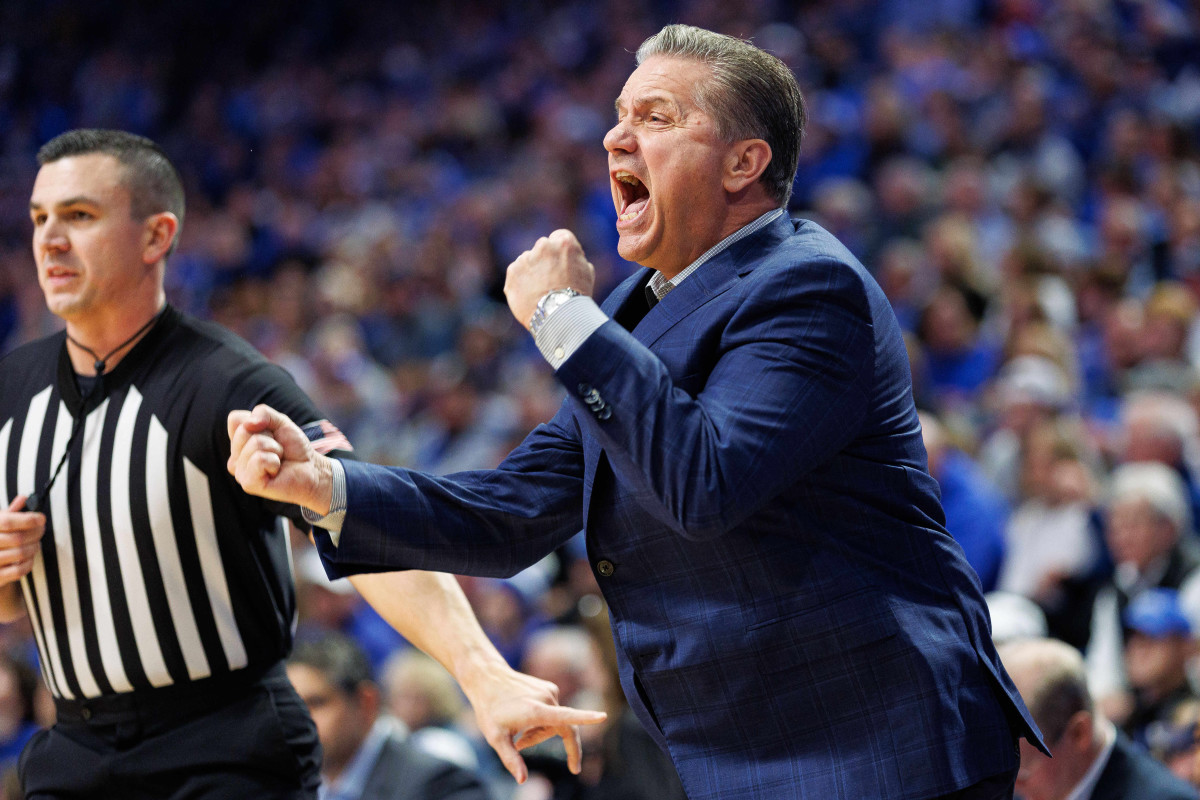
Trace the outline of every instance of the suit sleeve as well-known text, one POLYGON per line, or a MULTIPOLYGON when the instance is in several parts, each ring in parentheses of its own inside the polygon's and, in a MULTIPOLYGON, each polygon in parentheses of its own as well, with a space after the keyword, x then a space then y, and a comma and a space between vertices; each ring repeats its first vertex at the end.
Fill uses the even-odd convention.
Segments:
POLYGON ((659 520, 685 538, 702 540, 721 536, 848 445, 863 426, 874 389, 875 353, 871 308, 859 275, 841 262, 826 260, 770 269, 763 264, 748 277, 735 311, 724 325, 702 389, 695 396, 676 386, 662 361, 620 326, 610 321, 593 333, 556 373, 580 412, 576 418, 604 447, 618 481, 649 500, 648 508, 659 520))
POLYGON ((405 569, 417 569, 486 576, 509 576, 536 562, 579 531, 582 525, 583 461, 578 432, 566 403, 551 421, 538 427, 495 470, 462 472, 440 477, 405 469, 345 461, 348 509, 336 548, 321 531, 315 538, 330 577, 405 569))

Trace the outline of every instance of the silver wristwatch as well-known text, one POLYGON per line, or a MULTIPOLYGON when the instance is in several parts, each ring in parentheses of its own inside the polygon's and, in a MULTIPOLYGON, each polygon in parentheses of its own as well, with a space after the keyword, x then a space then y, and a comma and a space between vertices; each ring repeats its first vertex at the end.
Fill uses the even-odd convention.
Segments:
POLYGON ((551 290, 541 297, 530 320, 529 330, 535 338, 546 320, 553 311, 574 297, 580 296, 579 292, 571 287, 551 290))

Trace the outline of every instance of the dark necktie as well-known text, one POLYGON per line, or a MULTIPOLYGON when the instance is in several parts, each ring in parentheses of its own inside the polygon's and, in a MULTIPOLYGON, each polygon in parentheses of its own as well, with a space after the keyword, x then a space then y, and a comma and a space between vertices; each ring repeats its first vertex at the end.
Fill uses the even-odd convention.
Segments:
POLYGON ((615 320, 627 330, 632 331, 649 311, 659 300, 648 283, 640 291, 633 292, 615 316, 615 320))

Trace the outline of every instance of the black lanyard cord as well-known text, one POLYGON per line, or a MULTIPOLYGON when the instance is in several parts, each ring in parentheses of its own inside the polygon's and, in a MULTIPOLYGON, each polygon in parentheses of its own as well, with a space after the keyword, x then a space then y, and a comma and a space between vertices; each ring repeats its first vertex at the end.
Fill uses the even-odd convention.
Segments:
POLYGON ((92 399, 97 396, 103 389, 102 375, 98 378, 83 399, 79 415, 74 421, 71 432, 61 457, 50 478, 43 486, 28 497, 25 504, 25 511, 35 512, 42 510, 47 500, 50 492, 68 458, 74 443, 86 419, 92 399))
POLYGON ((103 378, 108 359, 116 353, 132 343, 148 330, 163 313, 165 307, 154 315, 130 337, 102 357, 98 356, 95 351, 73 338, 68 332, 66 338, 76 346, 88 353, 94 360, 96 378, 94 383, 83 398, 79 414, 73 423, 72 430, 60 459, 49 479, 43 486, 28 497, 25 504, 25 511, 35 512, 43 509, 48 500, 49 494, 68 458, 74 443, 92 406, 92 399, 98 400, 103 391, 103 378))
POLYGON ((102 378, 107 366, 107 360, 116 353, 132 343, 150 328, 163 312, 165 308, 156 313, 131 336, 100 358, 95 351, 83 344, 66 332, 66 338, 73 344, 88 353, 94 360, 94 367, 98 378, 102 378))

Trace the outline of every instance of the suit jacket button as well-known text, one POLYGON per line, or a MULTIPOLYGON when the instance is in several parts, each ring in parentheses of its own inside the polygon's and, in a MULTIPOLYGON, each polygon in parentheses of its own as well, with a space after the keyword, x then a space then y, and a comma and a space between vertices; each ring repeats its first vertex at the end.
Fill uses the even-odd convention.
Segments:
POLYGON ((615 568, 614 564, 610 561, 606 559, 602 559, 596 563, 596 569, 600 576, 607 577, 613 575, 615 568))
POLYGON ((593 387, 589 384, 585 383, 580 383, 577 388, 581 395, 586 395, 590 392, 593 391, 593 387))
POLYGON ((610 418, 612 414, 611 407, 605 406, 596 412, 596 416, 601 420, 606 420, 610 418))

